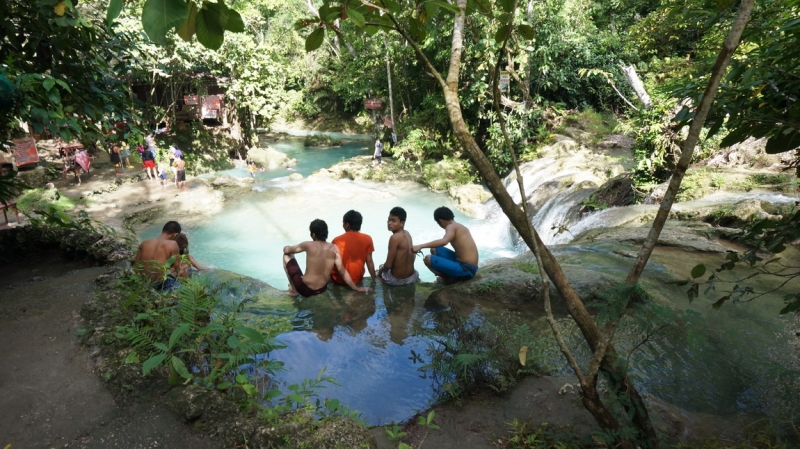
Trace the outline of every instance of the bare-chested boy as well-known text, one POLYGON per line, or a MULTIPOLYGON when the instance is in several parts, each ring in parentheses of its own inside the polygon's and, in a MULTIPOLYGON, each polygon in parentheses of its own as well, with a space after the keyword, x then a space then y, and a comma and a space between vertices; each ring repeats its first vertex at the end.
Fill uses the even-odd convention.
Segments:
POLYGON ((178 245, 175 240, 181 232, 181 226, 175 221, 169 221, 163 226, 161 235, 155 238, 143 241, 139 246, 135 259, 136 270, 145 277, 151 280, 155 289, 162 291, 170 291, 180 286, 177 273, 181 273, 181 261, 178 245), (172 256, 175 256, 169 272, 165 274, 164 265, 172 256))
POLYGON ((477 273, 479 257, 477 247, 469 230, 463 225, 455 221, 453 212, 448 207, 439 207, 434 212, 434 218, 438 225, 445 230, 445 234, 441 239, 418 245, 413 246, 412 250, 414 254, 424 248, 431 248, 430 255, 426 256, 424 260, 426 266, 446 283, 471 279, 477 273), (443 246, 449 243, 453 246, 453 251, 443 246))
POLYGON ((379 281, 391 285, 405 285, 414 283, 419 281, 419 273, 414 269, 415 255, 411 250, 413 244, 411 235, 404 228, 405 223, 407 216, 406 211, 400 207, 393 207, 390 212, 387 222, 387 229, 392 232, 388 245, 388 252, 386 262, 379 267, 378 276, 379 281))
POLYGON ((283 265, 289 281, 289 288, 288 295, 293 296, 301 295, 308 297, 323 293, 327 288, 331 272, 335 266, 343 280, 351 289, 361 292, 368 292, 370 288, 356 286, 344 266, 337 246, 327 242, 328 230, 327 224, 322 220, 316 219, 311 222, 309 229, 312 240, 301 243, 297 245, 284 247, 283 265), (306 252, 306 272, 304 276, 293 254, 306 252))
POLYGON ((186 163, 181 154, 176 152, 175 166, 176 170, 176 185, 179 191, 185 190, 186 175, 185 171, 186 167, 186 163))

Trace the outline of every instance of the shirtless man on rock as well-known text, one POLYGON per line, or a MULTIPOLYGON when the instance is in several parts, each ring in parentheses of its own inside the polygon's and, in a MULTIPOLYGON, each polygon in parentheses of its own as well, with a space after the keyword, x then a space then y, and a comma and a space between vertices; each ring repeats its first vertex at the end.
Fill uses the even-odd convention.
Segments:
POLYGON ((419 274, 414 268, 415 254, 411 252, 412 244, 412 237, 404 228, 405 223, 407 216, 406 211, 400 207, 395 207, 390 211, 387 223, 387 229, 393 233, 389 241, 386 262, 379 267, 378 276, 378 280, 389 285, 405 285, 414 283, 419 281, 419 274))
POLYGON ((322 220, 316 219, 311 222, 309 229, 312 240, 301 243, 297 245, 283 247, 283 264, 289 283, 288 296, 302 295, 308 297, 320 294, 326 291, 333 267, 335 266, 341 277, 350 288, 359 292, 369 292, 369 287, 358 287, 352 280, 344 266, 337 246, 331 243, 326 242, 328 235, 328 225, 322 220), (306 269, 304 275, 293 255, 302 252, 306 252, 306 269))
POLYGON ((179 247, 175 240, 181 232, 181 225, 175 221, 169 221, 163 227, 160 236, 141 242, 135 257, 135 267, 140 274, 152 281, 155 289, 161 291, 169 291, 179 287, 180 283, 177 278, 181 271, 181 261, 179 247), (168 271, 164 269, 166 264, 173 255, 174 259, 168 271))
POLYGON ((431 248, 430 255, 425 257, 424 262, 431 271, 441 278, 441 282, 446 284, 459 281, 468 280, 475 276, 478 269, 479 256, 476 244, 468 228, 454 220, 454 213, 448 207, 439 207, 434 212, 434 219, 440 227, 445 230, 445 235, 437 240, 422 244, 413 246, 412 250, 415 254, 424 248, 431 248), (453 246, 453 251, 445 247, 449 242, 453 246))

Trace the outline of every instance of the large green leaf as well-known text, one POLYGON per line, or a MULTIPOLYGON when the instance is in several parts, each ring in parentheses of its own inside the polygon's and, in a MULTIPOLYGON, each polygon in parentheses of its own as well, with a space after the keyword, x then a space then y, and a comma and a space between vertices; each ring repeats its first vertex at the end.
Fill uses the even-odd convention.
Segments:
POLYGON ((169 348, 173 348, 183 335, 184 335, 189 331, 191 327, 191 323, 182 323, 177 327, 176 327, 170 337, 169 344, 169 348))
POLYGON ((800 146, 800 133, 794 129, 788 128, 769 138, 768 138, 765 149, 768 154, 776 154, 792 150, 800 146))
POLYGON ((106 23, 110 26, 113 22, 119 15, 122 9, 123 5, 123 0, 110 0, 109 5, 107 10, 106 23))
POLYGON ((531 40, 534 38, 535 34, 533 27, 529 25, 523 24, 521 24, 517 26, 517 31, 520 36, 527 40, 531 40))
POLYGON ((264 338, 262 333, 254 329, 247 327, 237 327, 233 329, 239 333, 245 336, 249 339, 256 343, 260 344, 264 343, 264 338))
POLYGON ((151 357, 143 363, 142 368, 143 375, 147 375, 150 371, 161 364, 165 359, 167 355, 162 353, 151 357))
POLYGON ((228 25, 231 15, 233 11, 226 6, 223 2, 215 1, 217 2, 206 1, 205 0, 201 9, 206 11, 207 18, 214 15, 217 22, 223 30, 223 34, 228 25))
POLYGON ((172 366, 179 375, 185 379, 190 379, 193 377, 189 372, 184 362, 179 358, 175 356, 172 356, 172 366))
POLYGON ((195 25, 196 21, 197 12, 197 8, 196 4, 192 2, 189 7, 189 12, 187 20, 183 24, 177 32, 180 37, 185 41, 190 41, 194 35, 196 31, 195 25))
POLYGON ((306 40, 305 44, 305 48, 307 52, 313 51, 319 48, 322 44, 324 40, 324 28, 317 28, 309 34, 306 40))
POLYGON ((348 18, 358 27, 363 28, 365 23, 365 19, 363 15, 359 12, 353 9, 347 9, 348 18))
POLYGON ((189 13, 189 9, 186 0, 147 0, 143 8, 142 15, 142 25, 150 40, 159 45, 166 45, 168 42, 167 33, 174 28, 181 26, 188 17, 189 13))
POLYGON ((516 4, 516 0, 497 0, 497 2, 500 7, 503 10, 507 12, 511 12, 514 8, 516 4))
POLYGON ((228 8, 228 19, 225 25, 225 30, 238 33, 245 31, 245 25, 241 16, 237 11, 228 8))
POLYGON ((220 17, 216 12, 216 8, 211 9, 206 7, 211 3, 205 3, 204 8, 198 11, 195 23, 195 28, 198 41, 207 48, 217 50, 222 44, 224 40, 224 29, 220 21, 220 17))

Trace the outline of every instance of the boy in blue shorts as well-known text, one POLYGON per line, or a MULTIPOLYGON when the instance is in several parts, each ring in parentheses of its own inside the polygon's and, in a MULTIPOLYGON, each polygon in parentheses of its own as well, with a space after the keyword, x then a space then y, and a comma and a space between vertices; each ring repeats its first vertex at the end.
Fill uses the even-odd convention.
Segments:
POLYGON ((439 207, 434 212, 434 219, 440 227, 445 230, 445 235, 440 239, 426 243, 412 246, 414 254, 424 248, 431 248, 430 255, 425 257, 424 262, 429 269, 438 276, 443 284, 471 279, 477 272, 479 259, 477 247, 468 228, 454 220, 454 213, 448 207, 439 207), (449 243, 454 250, 443 247, 449 243))

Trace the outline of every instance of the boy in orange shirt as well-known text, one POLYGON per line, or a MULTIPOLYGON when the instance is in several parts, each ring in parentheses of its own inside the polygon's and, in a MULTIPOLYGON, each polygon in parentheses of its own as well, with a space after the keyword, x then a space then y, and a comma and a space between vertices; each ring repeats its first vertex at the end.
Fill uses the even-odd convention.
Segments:
MULTIPOLYGON (((372 256, 374 249, 372 238, 368 235, 360 232, 363 219, 362 215, 358 212, 354 210, 350 210, 343 217, 343 226, 345 233, 333 239, 332 243, 336 245, 339 249, 344 266, 350 276, 355 284, 360 283, 364 276, 365 272, 365 263, 373 282, 377 279, 372 256)), ((331 273, 331 278, 334 283, 341 285, 347 285, 335 268, 331 273)))

